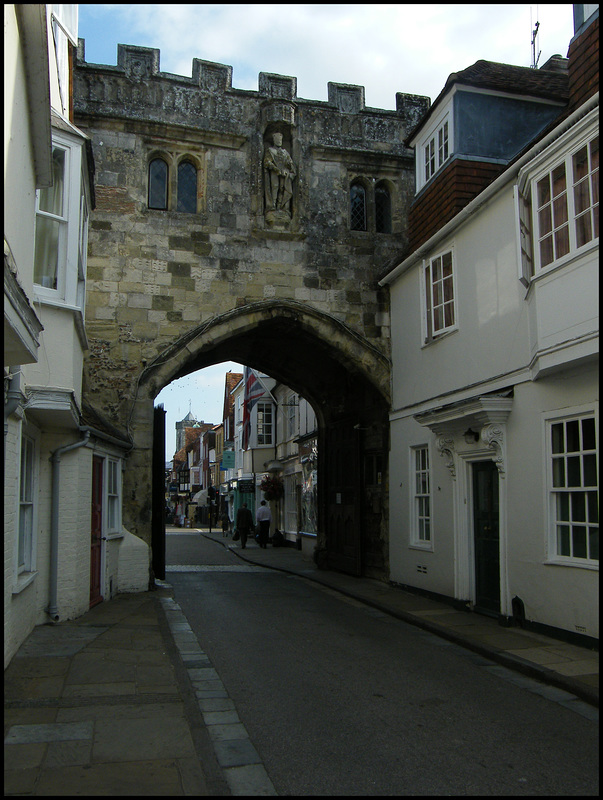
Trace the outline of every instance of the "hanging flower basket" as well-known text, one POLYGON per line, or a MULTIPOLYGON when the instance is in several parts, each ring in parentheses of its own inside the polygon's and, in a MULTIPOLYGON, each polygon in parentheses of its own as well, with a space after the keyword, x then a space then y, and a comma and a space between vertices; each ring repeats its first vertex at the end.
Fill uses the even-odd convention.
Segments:
POLYGON ((268 475, 265 475, 261 481, 260 488, 264 494, 266 500, 270 501, 278 499, 282 497, 284 493, 283 483, 281 478, 268 475))

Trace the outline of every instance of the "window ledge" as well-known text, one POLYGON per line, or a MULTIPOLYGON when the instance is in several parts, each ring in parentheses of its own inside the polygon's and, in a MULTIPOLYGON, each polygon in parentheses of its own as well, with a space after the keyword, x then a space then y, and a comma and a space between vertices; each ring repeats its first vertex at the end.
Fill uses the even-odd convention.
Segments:
POLYGON ((543 268, 538 268, 530 278, 530 284, 536 283, 541 279, 555 272, 571 265, 576 261, 588 255, 592 251, 598 252, 599 244, 599 238, 597 237, 578 249, 565 255, 543 268))
POLYGON ((422 348, 425 348, 435 344, 452 335, 458 332, 460 328, 456 327, 449 330, 443 332, 435 337, 423 341, 422 348))
POLYGON ((590 570, 591 571, 599 571, 599 565, 591 562, 586 562, 582 563, 578 560, 549 559, 542 563, 546 566, 553 566, 566 567, 590 570))
POLYGON ((414 542, 409 545, 409 549, 414 550, 418 550, 424 552, 433 552, 434 548, 433 547, 433 543, 429 542, 424 544, 414 542))
POLYGON ((35 571, 33 572, 23 572, 18 575, 14 584, 12 588, 12 595, 18 595, 25 589, 34 582, 39 572, 35 571))

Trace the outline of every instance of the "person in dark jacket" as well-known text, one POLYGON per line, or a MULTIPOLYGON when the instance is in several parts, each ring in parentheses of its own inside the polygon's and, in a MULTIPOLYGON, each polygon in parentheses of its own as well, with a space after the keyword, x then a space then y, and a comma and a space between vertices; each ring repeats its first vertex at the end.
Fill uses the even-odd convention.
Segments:
POLYGON ((253 527, 253 519, 251 511, 248 508, 246 503, 243 503, 237 512, 236 525, 237 530, 240 536, 241 548, 245 550, 247 539, 253 527))

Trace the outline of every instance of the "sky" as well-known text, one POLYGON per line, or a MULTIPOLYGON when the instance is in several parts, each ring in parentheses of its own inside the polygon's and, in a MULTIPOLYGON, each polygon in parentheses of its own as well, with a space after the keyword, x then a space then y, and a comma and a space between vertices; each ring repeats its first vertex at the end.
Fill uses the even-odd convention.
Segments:
MULTIPOLYGON (((117 43, 160 49, 160 71, 191 77, 193 57, 232 66, 232 87, 257 91, 259 72, 297 77, 297 97, 326 102, 329 82, 364 86, 366 106, 394 111, 397 92, 428 96, 435 101, 450 73, 464 69, 480 59, 528 67, 533 63, 533 30, 538 26, 535 54, 540 67, 555 53, 565 57, 573 34, 573 4, 280 4, 79 4, 79 37, 85 39, 85 58, 88 63, 117 65, 117 43)), ((170 460, 175 448, 175 423, 191 411, 197 419, 215 423, 221 422, 226 371, 242 372, 242 366, 230 362, 197 372, 167 386, 155 399, 166 408, 166 457, 170 460)))

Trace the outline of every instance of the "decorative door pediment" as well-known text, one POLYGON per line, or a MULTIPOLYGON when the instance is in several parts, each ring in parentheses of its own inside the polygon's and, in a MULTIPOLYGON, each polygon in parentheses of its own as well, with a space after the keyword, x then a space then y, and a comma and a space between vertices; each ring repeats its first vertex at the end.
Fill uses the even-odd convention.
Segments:
POLYGON ((504 478, 506 466, 506 449, 505 445, 506 427, 506 420, 512 409, 513 398, 507 394, 501 395, 479 397, 435 409, 415 415, 414 419, 434 433, 439 452, 446 460, 446 464, 453 478, 456 477, 456 454, 461 452, 464 457, 472 455, 479 456, 488 451, 494 451, 494 459, 500 475, 504 478))

